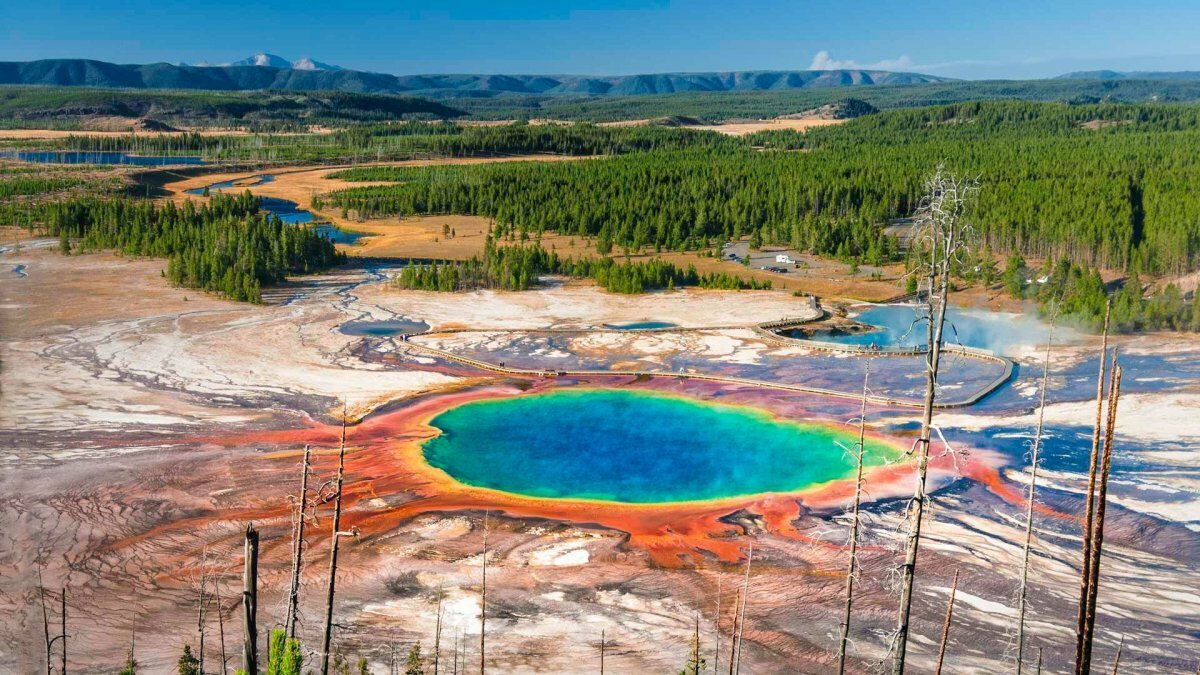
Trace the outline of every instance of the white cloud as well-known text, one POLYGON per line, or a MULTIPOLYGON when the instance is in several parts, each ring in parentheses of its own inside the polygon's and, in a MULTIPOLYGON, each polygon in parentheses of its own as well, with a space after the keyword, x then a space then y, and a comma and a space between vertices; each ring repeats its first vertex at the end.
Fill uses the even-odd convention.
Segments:
POLYGON ((832 70, 855 69, 878 70, 908 70, 915 67, 909 55, 901 55, 895 59, 885 59, 874 63, 862 64, 853 60, 842 60, 834 59, 827 50, 821 50, 814 57, 808 70, 832 70))

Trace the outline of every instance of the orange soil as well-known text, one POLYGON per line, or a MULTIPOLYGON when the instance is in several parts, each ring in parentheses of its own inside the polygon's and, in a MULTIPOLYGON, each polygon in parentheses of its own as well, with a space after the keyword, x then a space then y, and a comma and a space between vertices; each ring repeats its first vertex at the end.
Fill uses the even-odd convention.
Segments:
MULTIPOLYGON (((630 545, 645 551, 661 566, 676 567, 704 557, 706 553, 732 563, 742 557, 739 526, 720 520, 740 508, 762 515, 767 531, 797 540, 812 541, 791 524, 807 509, 829 510, 843 507, 854 487, 850 481, 836 481, 794 493, 757 495, 711 501, 661 504, 633 504, 579 500, 534 498, 464 485, 424 462, 419 446, 438 432, 427 423, 440 412, 467 402, 521 394, 519 388, 498 386, 430 398, 400 410, 370 418, 347 429, 347 474, 371 477, 348 484, 345 509, 346 527, 358 527, 364 537, 384 534, 420 514, 489 509, 515 518, 546 518, 584 524, 596 524, 628 533, 630 545), (418 497, 386 510, 353 508, 358 502, 403 493, 418 497)), ((321 449, 318 454, 328 459, 337 446, 341 427, 309 421, 304 429, 196 439, 220 445, 271 443, 296 447, 308 443, 321 449)), ((931 479, 964 474, 992 487, 1002 497, 1020 504, 1021 494, 1005 486, 993 465, 997 460, 986 453, 975 453, 956 469, 950 456, 931 459, 931 479)), ((870 468, 866 479, 873 499, 906 495, 912 488, 912 464, 907 462, 870 468)), ((286 516, 288 507, 274 505, 221 515, 224 519, 261 521, 286 516)), ((296 449, 264 455, 264 460, 298 456, 296 449)), ((183 520, 163 527, 173 529, 201 524, 183 520)), ((878 437, 902 451, 906 448, 890 437, 878 437)), ((553 387, 553 383, 533 382, 531 390, 553 387)), ((153 530, 140 537, 157 535, 153 530)))
MULTIPOLYGON (((7 338, 38 336, 69 326, 79 326, 165 314, 179 315, 187 312, 248 307, 199 290, 171 287, 162 276, 167 261, 160 258, 125 257, 109 252, 76 253, 69 257, 60 255, 56 246, 49 249, 31 250, 20 255, 32 263, 27 277, 0 287, 0 301, 8 308, 0 310, 1 333, 7 338), (30 303, 29 298, 57 298, 57 302, 30 303), (155 289, 153 293, 134 289, 155 289)), ((3 227, 2 242, 9 245, 28 237, 23 230, 3 227)))

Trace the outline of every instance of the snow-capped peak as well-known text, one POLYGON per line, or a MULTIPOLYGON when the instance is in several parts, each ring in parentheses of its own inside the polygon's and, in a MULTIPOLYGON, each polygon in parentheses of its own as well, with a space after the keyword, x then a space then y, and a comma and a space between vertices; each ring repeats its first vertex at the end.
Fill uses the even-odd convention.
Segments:
POLYGON ((279 56, 264 52, 240 60, 228 63, 214 64, 204 61, 194 64, 198 67, 268 67, 312 71, 328 71, 343 70, 341 67, 317 61, 308 56, 291 62, 279 56))
POLYGON ((230 66, 253 66, 283 68, 292 68, 291 64, 287 60, 275 55, 263 52, 265 53, 259 53, 247 58, 227 64, 230 66))
POLYGON ((307 70, 311 71, 326 70, 341 70, 341 67, 316 61, 309 57, 305 57, 291 63, 291 68, 298 70, 307 70))

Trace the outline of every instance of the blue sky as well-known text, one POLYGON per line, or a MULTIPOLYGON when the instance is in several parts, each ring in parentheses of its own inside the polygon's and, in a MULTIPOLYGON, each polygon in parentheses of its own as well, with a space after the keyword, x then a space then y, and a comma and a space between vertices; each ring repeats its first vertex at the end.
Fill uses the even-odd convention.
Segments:
POLYGON ((926 0, 886 1, 591 0, 587 2, 421 1, 410 2, 303 0, 271 3, 222 0, 0 0, 0 61, 78 56, 122 63, 232 61, 263 50, 293 59, 305 56, 350 68, 400 74, 441 72, 600 74, 825 67, 877 67, 969 78, 1049 76, 1080 69, 1200 70, 1200 1, 1026 0, 935 2, 926 0))

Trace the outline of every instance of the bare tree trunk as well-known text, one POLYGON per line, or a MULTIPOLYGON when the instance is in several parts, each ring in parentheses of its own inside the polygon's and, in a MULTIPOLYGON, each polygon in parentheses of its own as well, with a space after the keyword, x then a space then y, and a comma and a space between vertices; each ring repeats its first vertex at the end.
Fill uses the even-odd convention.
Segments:
POLYGON ((865 367, 859 422, 859 432, 856 450, 856 470, 855 489, 852 508, 849 557, 845 588, 845 600, 838 651, 838 674, 844 675, 846 667, 846 659, 851 618, 855 575, 857 571, 857 549, 864 466, 865 434, 865 421, 870 363, 869 359, 865 367))
POLYGON ((67 588, 64 586, 62 590, 61 601, 61 631, 60 636, 62 640, 61 666, 60 675, 66 675, 67 671, 67 650, 68 646, 67 621, 67 588))
POLYGON ((207 614, 209 602, 209 598, 207 594, 207 586, 209 579, 207 557, 207 549, 205 549, 201 557, 200 576, 198 586, 197 619, 198 643, 198 650, 197 654, 198 668, 201 675, 205 674, 205 651, 207 614))
POLYGON ((734 665, 734 675, 740 674, 740 664, 744 641, 744 632, 746 617, 746 607, 748 595, 751 566, 753 554, 753 540, 751 540, 748 553, 741 597, 741 619, 738 631, 736 644, 737 646, 734 665))
POLYGON ((1018 599, 1018 621, 1016 655, 1016 674, 1021 675, 1023 667, 1023 659, 1025 640, 1025 618, 1027 606, 1027 597, 1029 569, 1034 521, 1034 509, 1041 443, 1044 427, 1044 417, 1050 370, 1050 362, 1054 325, 1052 321, 1047 343, 1044 364, 1044 369, 1041 387, 1038 418, 1031 453, 1031 474, 1026 513, 1026 526, 1021 577, 1018 599))
POLYGON ((205 623, 205 576, 202 570, 198 603, 197 629, 198 631, 198 651, 197 655, 199 672, 203 675, 204 671, 205 623))
POLYGON ((488 522, 489 512, 485 510, 483 543, 482 566, 481 605, 480 627, 481 631, 480 638, 480 671, 481 675, 485 674, 486 662, 486 653, 485 649, 486 639, 486 603, 487 581, 487 558, 488 554, 487 543, 489 532, 489 526, 488 522))
POLYGON ((947 648, 949 631, 952 621, 954 604, 956 595, 959 572, 956 569, 948 602, 941 638, 934 675, 940 675, 942 669, 947 648))
POLYGON ((1114 352, 1106 424, 1104 446, 1092 539, 1093 541, 1088 583, 1086 622, 1081 652, 1082 657, 1076 668, 1083 675, 1090 672, 1090 665, 1095 626, 1100 565, 1102 552, 1107 495, 1107 486, 1111 465, 1113 439, 1122 378, 1122 368, 1116 364, 1116 355, 1114 352))
POLYGON ((223 608, 220 593, 220 584, 218 579, 214 584, 215 595, 218 615, 219 637, 221 660, 221 675, 227 675, 227 659, 223 618, 223 608))
POLYGON ((1092 551, 1092 535, 1095 505, 1096 481, 1100 458, 1100 445, 1103 426, 1104 398, 1104 387, 1106 376, 1108 335, 1111 312, 1111 299, 1106 305, 1101 351, 1099 361, 1099 373, 1097 381, 1096 410, 1088 474, 1089 474, 1082 539, 1083 559, 1081 575, 1079 604, 1077 613, 1075 662, 1077 670, 1083 658, 1082 651, 1086 626, 1087 599, 1092 551))
POLYGON ((443 600, 443 587, 439 585, 438 595, 437 612, 434 646, 433 661, 433 665, 434 675, 438 675, 439 669, 440 645, 440 641, 442 630, 442 626, 443 612, 442 608, 443 600))
POLYGON ((1118 675, 1123 648, 1124 636, 1123 634, 1120 639, 1113 666, 1112 675, 1118 675))
POLYGON ((344 473, 345 441, 346 435, 346 409, 344 403, 338 465, 335 483, 335 504, 331 527, 330 562, 321 664, 321 675, 328 675, 332 631, 338 549, 344 473))
POLYGON ((909 526, 903 567, 899 616, 894 646, 893 675, 904 675, 915 573, 926 500, 926 489, 934 407, 952 268, 956 257, 966 245, 966 228, 960 222, 968 198, 975 189, 974 183, 941 174, 941 168, 928 184, 923 217, 929 229, 930 263, 927 278, 929 286, 928 306, 930 310, 926 367, 926 384, 921 431, 918 441, 917 481, 909 515, 909 526))
POLYGON ((45 640, 46 674, 49 675, 52 671, 52 658, 51 654, 52 646, 52 641, 50 633, 47 606, 46 608, 45 589, 42 579, 42 573, 40 567, 38 571, 39 583, 39 594, 43 616, 43 620, 45 640))
POLYGON ((738 626, 740 614, 741 592, 739 588, 735 595, 735 600, 734 607, 735 613, 731 630, 731 637, 729 665, 729 675, 733 675, 735 666, 738 636, 738 626))
MULTIPOLYGON (((893 666, 893 675, 902 675, 904 671, 915 571, 926 498, 926 487, 932 429, 932 418, 936 394, 936 383, 939 365, 946 308, 945 294, 948 289, 948 278, 943 277, 940 294, 941 299, 936 310, 936 318, 930 316, 932 337, 927 353, 927 381, 921 430, 918 442, 917 482, 909 516, 909 532, 907 537, 899 616, 893 666)), ((932 306, 935 296, 931 289, 930 302, 932 306)))
POLYGON ((307 487, 309 474, 310 454, 310 445, 305 445, 303 459, 301 489, 297 511, 297 519, 293 531, 292 570, 288 604, 285 626, 286 635, 290 638, 295 638, 298 609, 298 601, 304 539, 305 513, 307 502, 307 487))
POLYGON ((257 563, 259 543, 258 533, 251 524, 246 527, 245 538, 244 570, 243 581, 243 623, 244 627, 243 642, 243 670, 252 675, 257 674, 257 626, 256 622, 257 600, 257 563))
POLYGON ((720 569, 718 569, 717 578, 716 607, 714 625, 715 642, 713 672, 719 674, 720 638, 721 606, 722 575, 720 569))
POLYGON ((605 643, 606 639, 605 632, 602 628, 602 631, 600 645, 600 675, 604 675, 605 669, 605 643))

